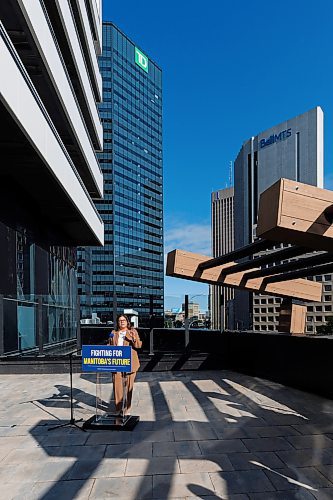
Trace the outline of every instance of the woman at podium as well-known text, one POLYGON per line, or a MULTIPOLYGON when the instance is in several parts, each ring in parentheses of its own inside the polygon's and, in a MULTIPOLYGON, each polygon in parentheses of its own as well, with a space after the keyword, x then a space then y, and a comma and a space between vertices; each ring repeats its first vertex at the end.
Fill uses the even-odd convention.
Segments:
POLYGON ((132 349, 132 372, 125 375, 120 372, 113 373, 114 392, 116 411, 117 413, 122 414, 123 406, 123 399, 125 395, 126 403, 124 407, 125 414, 130 414, 134 381, 138 370, 140 366, 137 350, 142 347, 142 342, 136 329, 132 327, 127 316, 123 314, 117 316, 116 330, 113 331, 109 338, 108 344, 115 346, 130 346, 132 349), (123 387, 126 387, 126 394, 124 394, 123 387))

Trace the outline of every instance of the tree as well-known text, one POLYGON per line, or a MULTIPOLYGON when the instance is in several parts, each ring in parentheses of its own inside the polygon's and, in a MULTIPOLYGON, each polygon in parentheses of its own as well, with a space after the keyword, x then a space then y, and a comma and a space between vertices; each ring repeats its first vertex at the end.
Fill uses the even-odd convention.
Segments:
POLYGON ((328 316, 325 324, 320 326, 316 328, 317 334, 326 335, 333 335, 333 316, 328 316))

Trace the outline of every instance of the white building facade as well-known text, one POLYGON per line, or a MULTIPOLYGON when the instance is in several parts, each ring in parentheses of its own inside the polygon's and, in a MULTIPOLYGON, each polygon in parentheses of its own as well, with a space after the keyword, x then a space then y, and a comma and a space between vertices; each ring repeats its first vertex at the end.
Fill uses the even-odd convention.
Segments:
POLYGON ((0 260, 9 262, 9 266, 0 270, 0 354, 29 349, 42 349, 46 346, 69 341, 75 336, 76 322, 75 314, 77 290, 75 264, 76 246, 81 245, 102 245, 104 240, 103 223, 91 199, 103 197, 103 177, 95 154, 103 146, 103 131, 96 105, 102 99, 102 81, 97 61, 102 45, 102 33, 101 2, 96 0, 10 0, 0 3, 0 108, 2 127, 1 141, 0 204, 0 260))
MULTIPOLYGON (((212 257, 218 257, 224 255, 230 252, 234 249, 234 188, 232 187, 213 192, 211 196, 211 226, 212 248, 212 257)), ((225 330, 234 328, 233 313, 233 303, 234 293, 233 289, 224 286, 210 285, 211 324, 213 329, 225 330)))

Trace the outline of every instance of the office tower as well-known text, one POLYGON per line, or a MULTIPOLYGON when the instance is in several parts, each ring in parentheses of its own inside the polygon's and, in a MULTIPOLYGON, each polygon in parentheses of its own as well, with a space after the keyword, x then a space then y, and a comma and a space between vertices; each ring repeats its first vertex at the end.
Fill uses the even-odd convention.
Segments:
MULTIPOLYGON (((323 188, 323 112, 319 106, 309 111, 277 125, 253 137, 244 143, 235 162, 235 247, 238 248, 253 242, 255 237, 259 196, 267 188, 282 177, 298 181, 323 188)), ((239 328, 251 328, 255 330, 270 331, 276 330, 280 299, 236 290, 235 295, 235 326, 239 328)), ((323 277, 314 277, 318 281, 324 281, 324 290, 322 303, 308 304, 307 332, 315 331, 316 327, 324 322, 326 316, 332 314, 332 275, 327 275, 323 277)))
MULTIPOLYGON (((99 108, 104 131, 104 151, 98 156, 104 177, 104 200, 95 203, 105 225, 105 247, 92 249, 91 310, 104 321, 112 320, 116 313, 123 313, 125 309, 133 309, 139 313, 139 321, 141 325, 148 319, 151 311, 158 316, 163 316, 163 205, 162 190, 163 186, 162 169, 162 71, 154 61, 111 22, 104 22, 103 27, 103 54, 99 61, 103 79, 103 102, 99 108)), ((80 279, 87 285, 87 280, 83 274, 80 279)), ((81 287, 82 301, 87 302, 81 287)))
MULTIPOLYGON (((234 188, 232 187, 213 192, 211 196, 211 224, 212 246, 212 254, 214 258, 228 253, 234 249, 234 188)), ((234 294, 233 289, 221 286, 211 285, 210 290, 211 316, 212 328, 222 330, 234 327, 233 322, 233 300, 234 294)))
POLYGON ((0 354, 30 349, 41 352, 56 345, 65 345, 76 336, 77 287, 75 265, 77 245, 103 245, 103 223, 91 199, 101 197, 103 193, 103 178, 95 153, 102 148, 102 127, 95 104, 102 99, 102 87, 97 57, 101 50, 101 3, 95 0, 51 1, 8 0, 0 3, 0 98, 2 131, 1 136, 0 205, 0 354))

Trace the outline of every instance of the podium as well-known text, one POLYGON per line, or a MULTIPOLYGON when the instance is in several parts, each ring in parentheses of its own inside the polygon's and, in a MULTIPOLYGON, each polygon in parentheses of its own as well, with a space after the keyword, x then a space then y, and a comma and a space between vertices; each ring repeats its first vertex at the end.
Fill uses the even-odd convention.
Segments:
POLYGON ((89 373, 96 372, 96 395, 95 414, 86 421, 83 425, 83 429, 103 429, 123 431, 132 431, 139 421, 139 416, 127 415, 127 397, 129 381, 129 376, 132 366, 131 352, 132 350, 130 346, 114 346, 86 345, 82 347, 82 371, 89 373), (116 412, 115 392, 113 387, 120 382, 122 385, 122 401, 118 404, 118 408, 116 412), (113 397, 109 397, 109 389, 111 385, 113 397))

